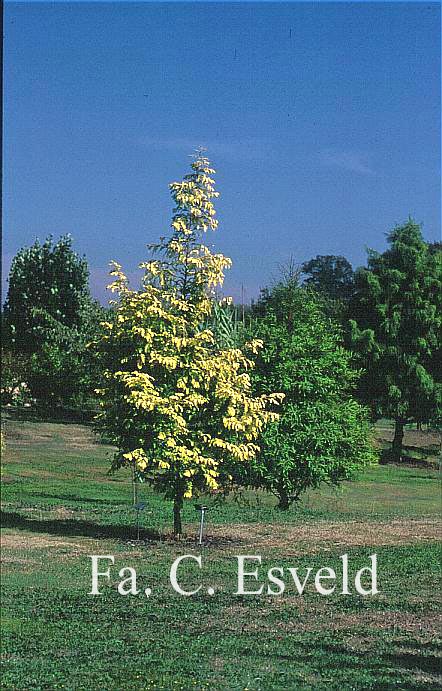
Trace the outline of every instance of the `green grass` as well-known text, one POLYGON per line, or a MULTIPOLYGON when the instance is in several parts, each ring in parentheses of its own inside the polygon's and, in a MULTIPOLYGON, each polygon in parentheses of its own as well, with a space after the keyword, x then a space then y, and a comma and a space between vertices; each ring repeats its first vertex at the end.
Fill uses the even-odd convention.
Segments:
MULTIPOLYGON (((89 428, 78 425, 6 420, 6 453, 3 459, 3 669, 1 689, 21 689, 217 689, 437 689, 442 683, 438 661, 438 584, 440 565, 436 523, 440 510, 440 485, 436 469, 384 466, 369 469, 357 482, 347 484, 339 490, 325 489, 309 493, 298 507, 284 514, 275 510, 273 498, 250 493, 240 502, 232 500, 210 509, 207 540, 204 549, 204 582, 216 589, 212 598, 205 591, 189 599, 172 592, 167 573, 176 555, 201 552, 195 543, 196 517, 192 501, 185 507, 184 518, 188 537, 179 544, 170 540, 171 505, 142 486, 141 497, 148 505, 142 516, 144 543, 136 544, 130 480, 123 472, 111 477, 106 474, 112 449, 96 442, 89 428), (235 597, 235 554, 262 554, 264 571, 268 566, 334 567, 339 571, 340 555, 347 552, 354 569, 364 566, 373 551, 378 554, 380 594, 372 597, 334 595, 323 598, 310 587, 302 597, 290 588, 280 597, 235 597), (114 554, 117 559, 112 581, 98 598, 90 596, 90 554, 114 554), (118 568, 135 566, 141 587, 152 586, 153 596, 121 597, 116 592, 118 568)), ((188 572, 185 583, 190 588, 195 576, 188 572)))

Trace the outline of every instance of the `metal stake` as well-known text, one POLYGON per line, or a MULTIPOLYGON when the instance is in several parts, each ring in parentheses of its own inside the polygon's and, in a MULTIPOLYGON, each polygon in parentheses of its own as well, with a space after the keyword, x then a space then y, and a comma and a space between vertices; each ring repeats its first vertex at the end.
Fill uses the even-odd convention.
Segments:
POLYGON ((199 539, 199 545, 202 545, 203 531, 204 523, 205 507, 202 507, 201 512, 200 528, 199 539))
POLYGON ((139 522, 140 516, 140 511, 144 510, 146 506, 146 504, 142 502, 138 502, 134 507, 136 510, 136 521, 137 537, 137 541, 139 541, 140 537, 140 520, 139 522))
POLYGON ((199 535, 198 544, 202 546, 203 540, 204 521, 205 513, 206 509, 207 511, 207 506, 197 505, 196 504, 195 509, 196 510, 201 512, 200 519, 199 535))

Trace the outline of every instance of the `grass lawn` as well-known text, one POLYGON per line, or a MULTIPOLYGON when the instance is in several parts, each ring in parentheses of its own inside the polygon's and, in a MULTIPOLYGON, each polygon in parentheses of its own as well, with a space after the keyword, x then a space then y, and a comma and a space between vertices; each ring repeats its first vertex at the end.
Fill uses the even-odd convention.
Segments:
MULTIPOLYGON (((188 689, 441 689, 439 662, 440 592, 440 484, 436 466, 377 466, 366 471, 360 479, 337 490, 327 489, 308 493, 299 506, 284 514, 275 510, 273 498, 248 492, 241 500, 215 505, 210 499, 206 540, 202 550, 196 545, 197 515, 190 501, 183 512, 187 535, 178 545, 170 539, 171 505, 141 486, 139 499, 147 504, 141 515, 143 541, 136 541, 130 479, 127 474, 106 475, 112 449, 97 442, 89 427, 76 424, 23 421, 11 418, 5 421, 6 449, 2 461, 3 628, 1 689, 91 689, 95 690, 188 689), (340 573, 340 555, 347 553, 353 570, 367 565, 369 554, 378 554, 379 595, 366 597, 336 594, 324 598, 309 584, 301 597, 290 584, 283 596, 236 596, 236 554, 262 555, 264 574, 270 566, 314 568, 330 566, 340 573), (182 597, 170 589, 169 569, 176 556, 203 553, 205 589, 193 597, 182 597), (114 554, 115 563, 110 584, 103 581, 101 596, 91 596, 90 554, 114 554), (125 565, 136 568, 140 590, 152 586, 152 596, 118 596, 118 570, 125 565), (207 585, 213 586, 215 595, 207 595, 207 585)), ((191 567, 181 576, 186 589, 199 582, 201 575, 191 567)), ((414 436, 411 445, 435 447, 434 438, 414 436)))

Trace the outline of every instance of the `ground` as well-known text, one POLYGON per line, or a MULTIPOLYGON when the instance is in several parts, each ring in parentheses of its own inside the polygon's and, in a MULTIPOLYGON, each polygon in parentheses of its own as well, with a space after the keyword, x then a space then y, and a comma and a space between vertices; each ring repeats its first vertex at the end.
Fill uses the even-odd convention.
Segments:
MULTIPOLYGON (((438 659, 441 626, 439 592, 440 489, 436 464, 438 436, 409 430, 408 442, 420 457, 426 445, 431 461, 413 466, 376 466, 338 490, 327 488, 307 494, 300 505, 285 513, 276 512, 273 498, 253 493, 220 505, 209 500, 207 533, 203 547, 204 577, 216 589, 213 597, 204 592, 186 599, 170 590, 169 567, 177 555, 201 552, 195 542, 197 514, 191 501, 183 511, 187 535, 178 545, 170 538, 171 505, 142 486, 139 499, 147 504, 141 515, 141 541, 137 541, 130 479, 124 472, 107 475, 112 448, 99 443, 89 426, 9 418, 5 421, 6 449, 2 459, 3 492, 2 533, 3 555, 3 669, 1 689, 139 690, 144 689, 248 689, 252 691, 290 689, 440 689, 442 684, 438 659), (301 597, 289 587, 282 597, 236 597, 236 554, 261 554, 265 570, 270 566, 333 567, 339 572, 340 555, 346 553, 354 569, 367 565, 369 554, 378 554, 379 594, 371 597, 333 595, 325 598, 309 587, 301 597), (91 587, 90 554, 115 554, 116 567, 101 596, 87 595, 91 587), (136 567, 141 587, 153 586, 152 597, 117 595, 118 571, 123 565, 136 567)), ((385 424, 378 433, 380 446, 388 439, 389 429, 385 424)), ((197 575, 189 570, 185 583, 190 588, 197 575)))

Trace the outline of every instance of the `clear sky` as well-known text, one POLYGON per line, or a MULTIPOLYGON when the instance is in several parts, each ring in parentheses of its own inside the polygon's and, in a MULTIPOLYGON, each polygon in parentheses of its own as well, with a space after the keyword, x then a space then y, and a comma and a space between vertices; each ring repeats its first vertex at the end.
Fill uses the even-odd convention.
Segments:
POLYGON ((355 266, 365 263, 365 246, 385 249, 385 232, 411 215, 423 224, 426 239, 440 239, 440 6, 435 3, 305 3, 257 4, 7 3, 4 12, 4 260, 6 268, 17 249, 47 235, 73 234, 76 249, 88 257, 94 294, 103 299, 108 261, 116 258, 130 273, 147 255, 145 244, 168 232, 171 210, 168 183, 185 175, 193 148, 203 144, 217 169, 219 231, 206 240, 233 259, 224 292, 239 297, 243 283, 246 300, 278 275, 278 266, 292 257, 297 264, 317 254, 344 254, 355 266))

